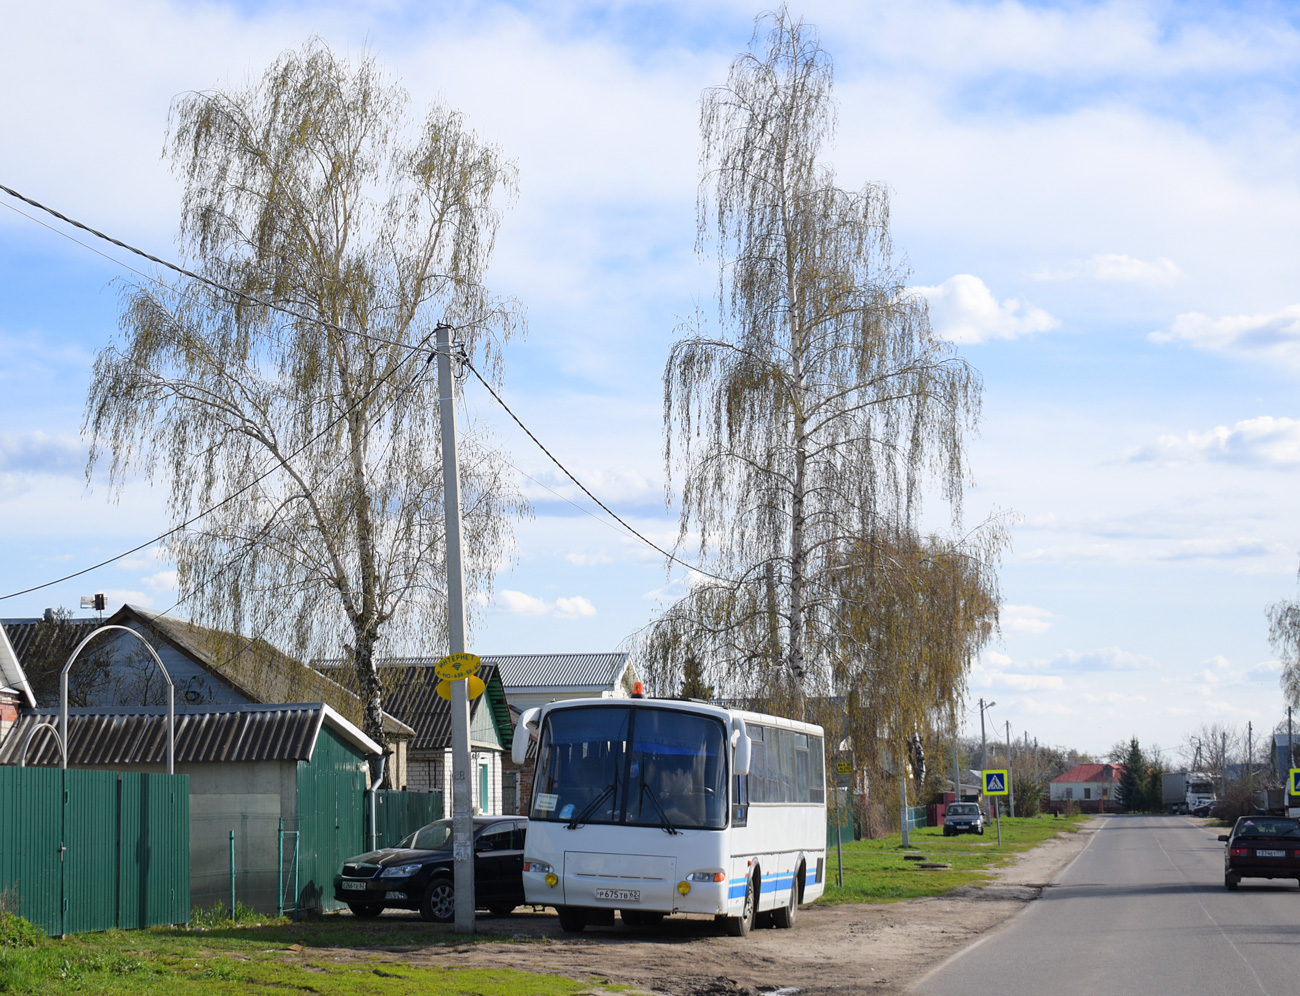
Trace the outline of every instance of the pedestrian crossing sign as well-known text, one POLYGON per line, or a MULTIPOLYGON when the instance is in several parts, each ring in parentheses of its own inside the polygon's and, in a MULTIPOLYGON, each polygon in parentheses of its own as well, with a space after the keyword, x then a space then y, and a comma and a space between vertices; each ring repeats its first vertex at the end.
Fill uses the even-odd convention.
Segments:
POLYGON ((983 791, 985 795, 996 796, 1002 796, 1009 795, 1010 787, 1009 770, 1002 769, 1000 770, 986 770, 982 772, 983 778, 983 791))
POLYGON ((1289 776, 1290 794, 1295 795, 1300 795, 1300 768, 1291 768, 1289 772, 1289 776))

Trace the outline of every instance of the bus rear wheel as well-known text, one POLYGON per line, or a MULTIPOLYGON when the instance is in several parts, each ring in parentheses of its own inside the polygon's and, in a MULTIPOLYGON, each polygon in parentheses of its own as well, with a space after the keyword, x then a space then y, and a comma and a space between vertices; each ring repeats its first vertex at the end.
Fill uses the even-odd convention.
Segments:
POLYGON ((732 936, 743 937, 748 935, 753 928, 755 920, 757 900, 757 889, 755 885, 755 877, 750 877, 747 882, 746 891, 741 914, 735 917, 728 917, 725 922, 727 933, 732 936))

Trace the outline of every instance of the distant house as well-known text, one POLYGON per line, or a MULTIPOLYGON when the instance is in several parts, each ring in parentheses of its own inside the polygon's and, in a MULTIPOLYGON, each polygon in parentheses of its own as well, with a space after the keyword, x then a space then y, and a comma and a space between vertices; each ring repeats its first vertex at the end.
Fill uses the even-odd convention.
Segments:
POLYGON ((1051 780, 1050 786, 1050 799, 1054 809, 1071 802, 1083 811, 1118 811, 1118 784, 1125 767, 1119 764, 1082 764, 1051 780))
MULTIPOLYGON (((512 714, 512 729, 523 710, 551 702, 576 698, 623 698, 631 695, 637 676, 625 653, 607 653, 569 654, 548 654, 486 655, 482 660, 497 667, 512 714)), ((536 744, 530 743, 527 762, 522 766, 515 765, 507 754, 503 759, 502 782, 502 813, 526 813, 531 799, 533 766, 536 744)))
MULTIPOLYGON (((190 902, 197 906, 228 905, 233 881, 237 902, 271 914, 283 908, 316 911, 340 908, 333 895, 332 878, 344 859, 362 850, 369 763, 382 748, 327 704, 317 702, 280 705, 237 704, 192 706, 175 714, 175 773, 188 775, 190 824, 190 902)), ((165 772, 167 734, 165 708, 105 706, 69 710, 69 767, 132 772, 165 772)), ((24 759, 28 766, 58 766, 61 757, 55 738, 36 726, 59 721, 57 709, 25 710, 0 745, 0 765, 17 765, 24 742, 33 734, 24 759)))
POLYGON ((482 655, 483 663, 496 666, 509 704, 521 710, 555 701, 583 697, 628 697, 637 678, 626 653, 546 654, 482 655))
MULTIPOLYGON (((443 791, 445 809, 449 812, 453 801, 451 712, 449 703, 437 694, 438 679, 434 669, 437 658, 395 658, 382 661, 378 666, 385 707, 414 731, 408 746, 405 764, 390 785, 416 791, 443 791)), ((477 675, 485 682, 485 693, 470 700, 470 723, 471 805, 474 813, 497 814, 514 810, 503 810, 502 785, 503 754, 510 749, 513 732, 507 699, 497 667, 485 659, 477 675)), ((318 670, 350 689, 355 688, 355 674, 340 661, 316 662, 318 670)))
POLYGON ((18 717, 20 709, 35 707, 36 702, 24 671, 4 630, 0 626, 0 741, 2 741, 18 717))

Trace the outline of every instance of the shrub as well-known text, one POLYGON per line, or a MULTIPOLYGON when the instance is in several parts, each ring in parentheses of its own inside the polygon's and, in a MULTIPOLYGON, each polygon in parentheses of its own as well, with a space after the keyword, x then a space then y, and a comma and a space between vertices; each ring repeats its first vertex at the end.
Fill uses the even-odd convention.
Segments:
POLYGON ((0 910, 0 948, 33 947, 42 943, 45 939, 44 932, 24 918, 8 911, 0 910))

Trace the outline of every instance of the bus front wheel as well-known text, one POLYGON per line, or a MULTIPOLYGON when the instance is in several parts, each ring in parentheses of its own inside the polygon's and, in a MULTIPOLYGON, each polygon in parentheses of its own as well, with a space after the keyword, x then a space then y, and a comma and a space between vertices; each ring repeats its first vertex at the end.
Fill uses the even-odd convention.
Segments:
POLYGON ((578 933, 583 931, 587 923, 586 911, 582 908, 578 907, 561 906, 556 908, 560 927, 565 933, 578 933))
POLYGON ((747 936, 753 928, 756 914, 757 896, 757 889, 755 885, 755 878, 751 877, 747 882, 745 897, 741 915, 734 917, 728 917, 725 923, 728 934, 739 937, 747 936))

